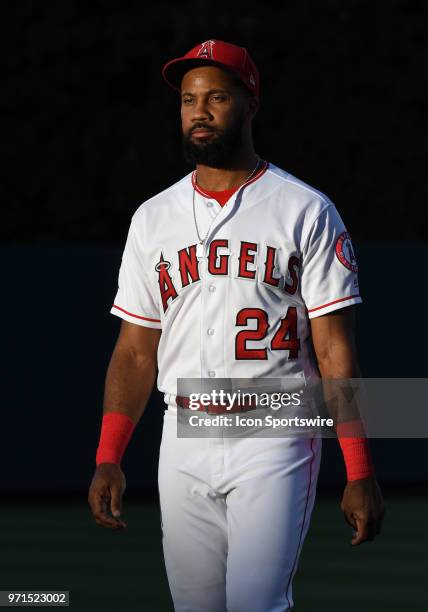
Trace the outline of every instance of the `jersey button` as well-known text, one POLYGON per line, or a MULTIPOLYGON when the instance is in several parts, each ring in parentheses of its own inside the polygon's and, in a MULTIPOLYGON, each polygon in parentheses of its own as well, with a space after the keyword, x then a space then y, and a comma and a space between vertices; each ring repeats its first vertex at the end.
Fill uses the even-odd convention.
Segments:
POLYGON ((216 287, 214 285, 210 285, 209 287, 209 291, 211 292, 215 292, 216 291, 216 287))
POLYGON ((214 330, 213 328, 209 328, 207 331, 208 335, 212 335, 214 334, 214 330))
POLYGON ((214 377, 216 376, 216 372, 214 371, 208 371, 208 376, 210 377, 214 377))
POLYGON ((213 206, 213 202, 209 201, 207 201, 206 205, 208 206, 206 207, 211 207, 213 206))

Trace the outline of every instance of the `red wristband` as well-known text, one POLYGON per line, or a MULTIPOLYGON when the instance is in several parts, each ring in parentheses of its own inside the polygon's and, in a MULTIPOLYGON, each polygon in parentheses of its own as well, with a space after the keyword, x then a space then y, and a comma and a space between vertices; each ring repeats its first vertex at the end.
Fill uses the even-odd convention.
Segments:
POLYGON ((103 415, 100 439, 96 455, 96 465, 103 463, 109 463, 120 464, 121 460, 135 428, 135 425, 131 418, 122 413, 116 412, 111 412, 103 415))
POLYGON ((367 477, 375 473, 368 440, 365 436, 363 425, 359 419, 351 422, 339 423, 336 429, 339 442, 343 455, 346 467, 347 479, 350 482, 367 477))

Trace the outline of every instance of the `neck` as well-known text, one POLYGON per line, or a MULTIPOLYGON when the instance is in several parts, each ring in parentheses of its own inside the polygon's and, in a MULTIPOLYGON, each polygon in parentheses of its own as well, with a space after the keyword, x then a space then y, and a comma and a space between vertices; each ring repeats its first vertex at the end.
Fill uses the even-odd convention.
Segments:
POLYGON ((244 182, 252 171, 255 170, 256 166, 260 159, 253 150, 236 159, 231 168, 225 169, 212 167, 199 164, 196 166, 197 176, 197 182, 198 186, 209 191, 223 191, 234 187, 244 182))

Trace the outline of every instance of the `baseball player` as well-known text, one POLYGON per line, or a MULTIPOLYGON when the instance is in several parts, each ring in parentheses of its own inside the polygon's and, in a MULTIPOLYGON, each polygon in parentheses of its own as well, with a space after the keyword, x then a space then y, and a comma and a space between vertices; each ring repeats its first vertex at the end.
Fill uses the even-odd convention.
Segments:
MULTIPOLYGON (((246 49, 222 41, 210 39, 163 66, 163 77, 180 95, 184 155, 195 169, 173 185, 142 204, 132 218, 119 274, 119 287, 111 312, 123 320, 106 377, 104 412, 89 502, 97 524, 117 530, 126 526, 121 517, 121 499, 126 485, 120 462, 137 422, 141 417, 156 380, 166 404, 159 465, 159 486, 165 563, 175 610, 182 612, 282 612, 293 607, 292 582, 313 509, 321 449, 321 437, 178 437, 176 412, 189 408, 189 398, 177 393, 177 379, 249 379, 283 377, 309 380, 359 377, 353 330, 354 307, 361 301, 358 288, 357 266, 350 238, 334 205, 326 196, 258 155, 254 149, 251 126, 260 100, 259 72, 246 49)), ((340 436, 340 427, 349 427, 351 423, 338 423, 337 431, 348 475, 341 506, 346 519, 354 530, 352 545, 373 539, 379 532, 385 509, 364 435, 340 436)), ((233 404, 233 412, 246 412, 245 404, 233 404)), ((213 411, 199 404, 197 414, 213 411)))

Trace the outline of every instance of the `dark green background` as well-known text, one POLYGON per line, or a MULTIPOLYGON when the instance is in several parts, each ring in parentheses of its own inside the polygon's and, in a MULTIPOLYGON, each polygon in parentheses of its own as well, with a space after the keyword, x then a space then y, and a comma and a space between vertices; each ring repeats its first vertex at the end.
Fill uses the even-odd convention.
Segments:
MULTIPOLYGON (((95 526, 89 518, 87 508, 80 502, 70 500, 67 504, 52 503, 35 505, 29 500, 26 505, 10 505, 2 510, 3 533, 0 557, 1 589, 70 590, 70 609, 76 611, 173 612, 163 565, 158 507, 150 503, 134 501, 125 502, 124 517, 128 524, 126 532, 114 532, 95 526)), ((375 542, 355 547, 350 546, 350 530, 343 520, 338 504, 340 497, 338 491, 328 495, 320 495, 314 510, 312 522, 303 550, 293 588, 296 612, 312 612, 319 610, 359 612, 401 612, 405 610, 420 612, 426 609, 426 580, 428 539, 425 526, 428 509, 428 498, 411 491, 399 497, 392 491, 387 493, 388 512, 382 536, 375 542)))
POLYGON ((343 212, 354 240, 425 240, 428 235, 428 218, 425 193, 426 89, 427 42, 426 27, 428 4, 422 0, 292 0, 251 4, 239 1, 225 3, 112 1, 46 0, 39 2, 23 0, 10 7, 15 16, 5 22, 8 45, 6 76, 2 82, 3 139, 7 147, 7 172, 2 186, 4 202, 2 228, 8 243, 56 244, 86 243, 123 244, 131 214, 140 202, 176 181, 189 170, 181 155, 178 95, 164 83, 160 73, 163 64, 209 38, 219 38, 248 47, 261 72, 261 108, 255 122, 256 149, 260 155, 328 194, 343 212))

